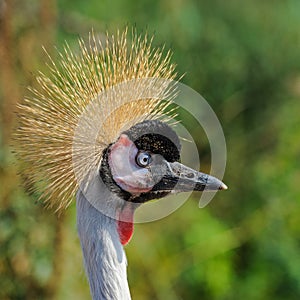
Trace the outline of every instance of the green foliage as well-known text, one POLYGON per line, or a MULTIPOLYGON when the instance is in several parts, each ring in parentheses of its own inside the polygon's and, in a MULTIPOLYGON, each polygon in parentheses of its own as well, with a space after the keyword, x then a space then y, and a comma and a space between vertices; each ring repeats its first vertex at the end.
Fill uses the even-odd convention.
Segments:
MULTIPOLYGON (((132 25, 142 32, 155 33, 154 44, 164 44, 174 52, 173 61, 177 63, 179 74, 186 74, 182 81, 202 94, 212 106, 222 123, 227 143, 228 153, 227 168, 224 181, 229 187, 228 191, 219 193, 207 207, 198 210, 197 194, 170 216, 160 221, 136 226, 134 238, 126 248, 129 264, 129 281, 134 299, 216 299, 220 300, 245 299, 300 299, 300 293, 300 191, 299 187, 300 173, 299 113, 300 107, 300 2, 296 0, 278 1, 221 1, 217 0, 159 1, 82 1, 76 0, 40 1, 35 0, 23 2, 8 1, 11 14, 1 37, 2 50, 0 93, 1 100, 0 201, 0 299, 88 299, 89 293, 82 265, 80 250, 75 227, 75 208, 71 207, 64 217, 58 218, 35 203, 36 195, 29 195, 19 186, 24 183, 16 174, 16 168, 9 147, 13 117, 8 116, 14 109, 14 102, 26 92, 22 87, 32 83, 32 73, 44 67, 41 46, 56 44, 60 49, 65 38, 72 47, 78 35, 86 36, 90 29, 101 33, 132 25)), ((206 139, 199 136, 199 128, 190 127, 201 153, 201 165, 208 169, 210 153, 206 139)))

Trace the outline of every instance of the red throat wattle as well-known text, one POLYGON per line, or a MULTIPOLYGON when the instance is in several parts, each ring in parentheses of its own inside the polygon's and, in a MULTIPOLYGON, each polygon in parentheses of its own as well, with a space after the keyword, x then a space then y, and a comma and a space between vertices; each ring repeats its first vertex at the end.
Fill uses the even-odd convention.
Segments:
POLYGON ((123 209, 118 212, 117 217, 117 230, 119 234, 121 245, 126 245, 130 240, 133 234, 133 216, 134 212, 130 204, 126 204, 123 208, 123 209))

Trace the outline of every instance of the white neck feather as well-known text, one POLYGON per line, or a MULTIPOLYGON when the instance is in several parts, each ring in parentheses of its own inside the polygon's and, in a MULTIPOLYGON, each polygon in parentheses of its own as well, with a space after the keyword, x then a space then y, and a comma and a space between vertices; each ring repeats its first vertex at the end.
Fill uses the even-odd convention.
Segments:
POLYGON ((105 299, 116 300, 126 300, 131 299, 127 279, 126 269, 127 265, 126 257, 123 247, 120 242, 119 236, 117 229, 116 220, 105 215, 88 202, 80 190, 77 195, 77 224, 80 241, 83 253, 86 272, 88 276, 92 298, 99 300, 105 299))

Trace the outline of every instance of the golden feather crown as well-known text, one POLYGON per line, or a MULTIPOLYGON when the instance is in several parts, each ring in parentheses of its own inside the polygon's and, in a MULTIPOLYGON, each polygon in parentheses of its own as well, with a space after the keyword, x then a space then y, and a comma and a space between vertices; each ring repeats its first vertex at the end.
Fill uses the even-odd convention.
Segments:
POLYGON ((86 179, 91 170, 97 168, 101 159, 102 152, 108 145, 116 140, 122 131, 126 130, 139 121, 166 116, 165 109, 171 102, 174 92, 174 86, 169 84, 175 77, 175 66, 170 61, 170 51, 163 55, 163 48, 152 48, 152 38, 148 39, 147 35, 141 36, 133 32, 130 43, 127 28, 123 33, 118 32, 115 36, 106 35, 105 43, 98 40, 92 32, 87 43, 79 39, 79 53, 74 53, 66 43, 63 52, 59 52, 59 61, 58 65, 49 55, 49 76, 40 72, 36 79, 38 84, 38 88, 29 88, 32 96, 24 98, 24 103, 19 105, 19 126, 16 131, 17 151, 18 158, 23 161, 22 170, 31 189, 39 193, 41 199, 45 201, 46 205, 58 211, 67 207, 71 202, 82 180, 86 179))

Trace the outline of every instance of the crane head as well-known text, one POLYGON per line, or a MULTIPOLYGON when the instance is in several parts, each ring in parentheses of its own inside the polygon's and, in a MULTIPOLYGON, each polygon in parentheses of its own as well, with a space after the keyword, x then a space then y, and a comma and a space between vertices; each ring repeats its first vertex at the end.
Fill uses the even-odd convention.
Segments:
POLYGON ((153 199, 157 199, 176 192, 226 189, 225 185, 214 177, 204 174, 180 164, 180 143, 176 134, 166 122, 172 119, 172 109, 167 109, 171 105, 176 93, 174 82, 177 76, 174 65, 171 61, 171 53, 152 46, 152 39, 133 32, 131 37, 126 28, 122 33, 118 31, 116 35, 108 36, 103 40, 91 33, 87 42, 79 39, 79 53, 73 52, 66 43, 63 53, 58 54, 60 60, 56 62, 49 56, 48 75, 41 73, 36 77, 37 88, 29 88, 30 94, 19 106, 18 125, 15 136, 17 157, 21 162, 21 172, 28 183, 31 191, 35 191, 47 206, 61 212, 70 205, 78 190, 86 191, 96 177, 100 176, 108 188, 122 199, 132 203, 143 203, 153 199))
POLYGON ((216 178, 212 176, 194 170, 180 163, 180 154, 181 146, 177 135, 170 126, 165 123, 158 120, 146 120, 135 125, 120 135, 116 142, 110 145, 103 152, 103 157, 100 169, 100 175, 103 180, 111 191, 115 193, 121 198, 127 201, 138 203, 143 203, 150 200, 161 198, 171 193, 185 192, 195 190, 195 191, 227 189, 226 185, 216 178))

